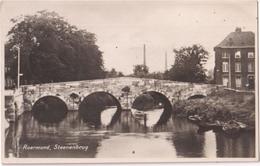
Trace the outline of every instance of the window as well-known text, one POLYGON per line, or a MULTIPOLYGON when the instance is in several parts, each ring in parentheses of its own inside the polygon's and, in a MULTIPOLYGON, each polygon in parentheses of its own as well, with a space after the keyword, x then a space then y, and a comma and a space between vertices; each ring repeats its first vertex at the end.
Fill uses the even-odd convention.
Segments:
POLYGON ((5 72, 6 72, 10 71, 10 67, 5 67, 5 72))
POLYGON ((228 68, 228 62, 223 62, 222 65, 222 71, 224 72, 228 72, 229 70, 228 71, 229 66, 228 68))
POLYGON ((222 52, 222 58, 227 59, 225 58, 229 58, 229 53, 225 52, 222 52))
POLYGON ((248 72, 254 72, 254 63, 253 62, 249 62, 248 65, 248 72))
POLYGON ((254 52, 248 52, 248 58, 254 58, 254 52))
POLYGON ((224 86, 228 86, 228 77, 223 77, 222 80, 222 82, 224 86))
POLYGON ((250 75, 252 76, 248 76, 248 85, 247 83, 248 89, 254 89, 255 87, 255 80, 254 76, 250 75))
POLYGON ((241 63, 240 62, 236 62, 235 65, 235 72, 241 72, 241 63))
POLYGON ((238 88, 240 88, 242 83, 241 82, 241 77, 239 76, 237 76, 235 80, 236 86, 238 88))
POLYGON ((241 58, 241 52, 240 51, 236 51, 235 56, 235 58, 241 58))

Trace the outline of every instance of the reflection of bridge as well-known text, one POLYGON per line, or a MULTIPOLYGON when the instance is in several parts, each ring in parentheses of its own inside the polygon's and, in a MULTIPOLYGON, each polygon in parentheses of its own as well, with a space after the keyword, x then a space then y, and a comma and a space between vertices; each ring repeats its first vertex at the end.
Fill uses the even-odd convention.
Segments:
POLYGON ((104 91, 109 93, 118 99, 123 109, 131 108, 132 104, 136 97, 145 92, 150 91, 154 91, 158 92, 167 97, 169 101, 173 104, 175 101, 180 100, 187 99, 192 96, 197 95, 201 95, 206 96, 213 91, 216 87, 215 85, 205 84, 186 83, 182 82, 177 82, 165 80, 146 79, 127 77, 122 77, 120 78, 115 78, 81 81, 56 83, 37 85, 34 86, 30 85, 23 86, 24 98, 26 102, 32 105, 39 99, 45 96, 56 96, 63 100, 67 105, 69 109, 77 109, 80 103, 71 97, 71 93, 77 96, 82 100, 87 96, 92 93, 99 91, 104 91), (123 93, 122 89, 127 86, 130 88, 130 93, 124 92, 123 93))

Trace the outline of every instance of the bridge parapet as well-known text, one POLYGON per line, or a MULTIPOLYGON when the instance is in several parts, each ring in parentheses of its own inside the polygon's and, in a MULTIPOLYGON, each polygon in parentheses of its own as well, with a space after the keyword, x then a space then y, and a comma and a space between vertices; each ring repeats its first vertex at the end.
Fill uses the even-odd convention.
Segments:
POLYGON ((71 94, 73 93, 79 96, 81 102, 86 96, 87 96, 94 92, 101 91, 107 92, 117 98, 123 108, 131 108, 133 102, 137 96, 147 91, 155 91, 160 93, 166 96, 173 105, 177 100, 181 100, 186 99, 191 96, 198 94, 207 96, 211 91, 215 89, 216 85, 204 84, 196 84, 180 82, 164 80, 149 79, 145 79, 128 77, 122 77, 120 78, 113 78, 105 79, 70 82, 54 83, 38 85, 33 86, 31 85, 23 86, 24 90, 24 95, 27 100, 32 105, 40 98, 48 95, 57 96, 67 103, 69 109, 77 109, 80 102, 75 103, 75 101, 71 98, 71 94), (127 86, 130 88, 130 92, 127 94, 121 90, 127 86))

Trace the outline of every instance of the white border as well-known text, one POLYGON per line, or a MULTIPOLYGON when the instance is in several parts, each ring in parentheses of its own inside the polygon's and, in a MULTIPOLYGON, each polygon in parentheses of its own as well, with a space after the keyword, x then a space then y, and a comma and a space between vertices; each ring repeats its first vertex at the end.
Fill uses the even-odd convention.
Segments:
MULTIPOLYGON (((2 162, 6 164, 28 164, 39 163, 54 164, 54 163, 58 164, 81 163, 79 164, 86 163, 148 163, 170 163, 174 162, 181 163, 185 162, 188 163, 197 163, 204 162, 208 163, 217 162, 234 162, 239 163, 254 162, 259 161, 259 101, 259 58, 259 51, 260 53, 259 46, 259 21, 257 21, 258 30, 256 35, 255 42, 258 49, 255 49, 256 55, 255 57, 257 68, 255 75, 256 75, 256 89, 255 93, 256 97, 256 109, 255 113, 256 123, 255 134, 256 138, 255 147, 256 145, 255 154, 255 158, 173 158, 141 158, 137 159, 123 158, 4 158, 4 127, 1 127, 1 156, 2 162)), ((0 104, 1 112, 1 126, 4 124, 2 119, 4 116, 4 86, 4 50, 3 35, 5 35, 1 33, 2 25, 0 23, 0 32, 1 38, 0 42, 1 46, 1 54, 0 52, 1 57, 0 62, 1 70, 0 74, 1 78, 0 80, 1 90, 0 104)), ((197 0, 183 0, 187 2, 194 1, 199 1, 197 0)), ((257 3, 257 12, 259 17, 258 7, 259 3, 257 3)), ((1 12, 1 5, 2 1, 0 1, 0 14, 1 12)), ((226 0, 229 1, 236 1, 234 0, 226 0)), ((251 1, 249 0, 241 0, 244 1, 251 1)), ((0 15, 0 21, 1 19, 1 13, 0 15)), ((102 0, 105 1, 110 1, 108 0, 102 0)), ((127 1, 132 1, 130 0, 124 0, 127 1)), ((49 1, 51 0, 44 0, 49 1)), ((63 0, 56 0, 61 1, 63 0)), ((89 1, 91 0, 84 0, 89 1)), ((65 0, 63 1, 69 1, 65 0)), ((103 1, 99 0, 97 1, 103 1)), ((121 1, 117 0, 115 1, 121 1)), ((145 0, 143 1, 149 1, 145 0)), ((177 1, 173 0, 171 1, 177 1)), ((26 0, 21 0, 24 1, 26 0)))

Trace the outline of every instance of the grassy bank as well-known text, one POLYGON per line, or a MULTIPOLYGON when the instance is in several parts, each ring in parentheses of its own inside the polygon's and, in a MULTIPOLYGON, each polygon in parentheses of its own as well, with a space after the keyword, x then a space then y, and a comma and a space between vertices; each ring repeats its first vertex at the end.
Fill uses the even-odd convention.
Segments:
POLYGON ((246 130, 251 130, 255 128, 255 96, 253 93, 241 92, 236 92, 228 90, 220 89, 218 91, 214 92, 206 97, 201 99, 183 100, 176 102, 173 107, 174 113, 177 117, 187 117, 197 115, 204 118, 208 122, 212 123, 217 121, 222 122, 227 122, 233 120, 247 125, 246 130))

